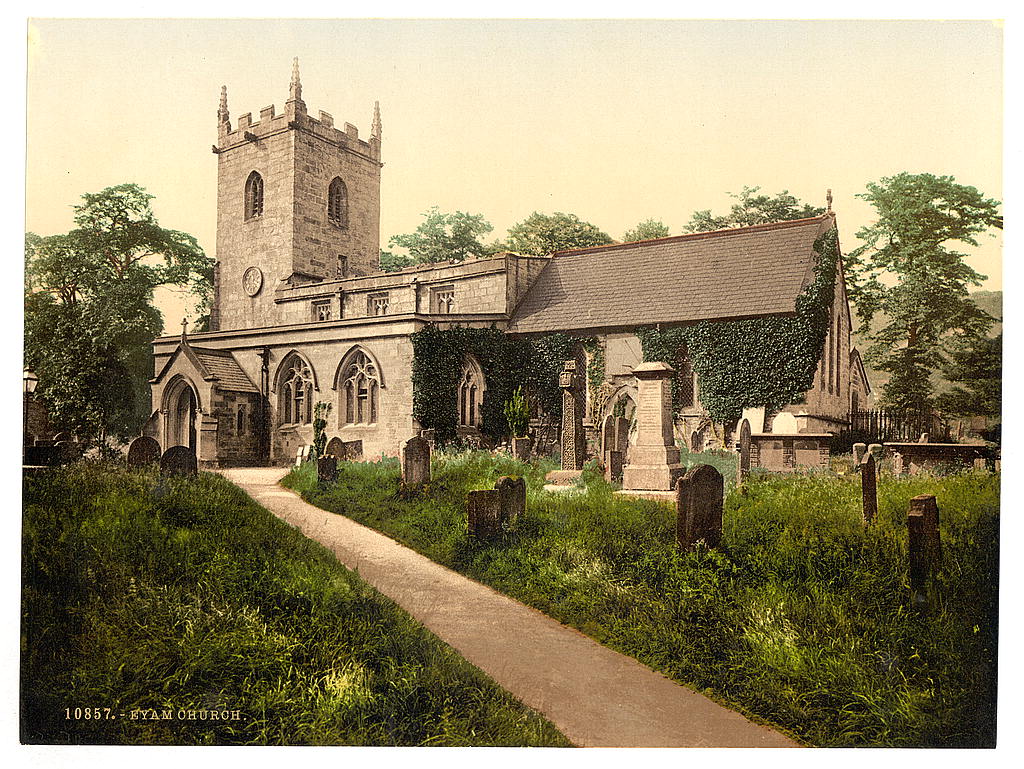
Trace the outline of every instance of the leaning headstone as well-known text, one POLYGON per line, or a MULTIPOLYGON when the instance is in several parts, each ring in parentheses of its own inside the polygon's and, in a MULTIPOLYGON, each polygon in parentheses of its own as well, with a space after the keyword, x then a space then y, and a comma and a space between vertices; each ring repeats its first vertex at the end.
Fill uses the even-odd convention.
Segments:
POLYGON ((853 450, 854 462, 856 466, 860 466, 862 463, 867 450, 867 445, 864 443, 853 443, 853 450))
POLYGON ((76 442, 69 440, 63 440, 55 443, 56 462, 60 465, 70 464, 81 459, 82 451, 81 446, 76 442))
POLYGON ((621 482, 622 478, 624 462, 624 457, 623 452, 615 450, 610 451, 606 451, 604 455, 605 475, 605 479, 608 483, 621 482))
POLYGON ((188 447, 179 445, 171 447, 164 452, 160 460, 161 475, 196 475, 198 471, 196 453, 188 447))
POLYGON ((129 446, 127 457, 127 463, 129 467, 144 467, 159 462, 161 456, 161 452, 159 442, 154 438, 147 436, 141 436, 134 439, 129 446))
POLYGON ((337 458, 333 456, 324 456, 317 459, 317 478, 319 486, 324 487, 337 481, 337 458))
POLYGON ((862 521, 865 525, 871 523, 877 514, 877 475, 875 458, 870 454, 866 454, 865 459, 861 467, 862 505, 862 521))
POLYGON ((467 500, 468 532, 470 536, 479 539, 490 539, 500 534, 500 496, 498 490, 479 490, 468 492, 467 500))
POLYGON ((430 463, 431 451, 428 442, 420 436, 415 436, 403 442, 400 448, 401 478, 406 487, 416 487, 424 485, 430 481, 431 473, 430 463))
POLYGON ((521 477, 502 476, 495 484, 495 489, 498 493, 499 499, 499 522, 503 527, 512 526, 520 516, 525 513, 526 505, 526 486, 525 479, 521 477))
POLYGON ((325 456, 331 456, 339 460, 343 458, 343 442, 339 437, 335 436, 328 441, 325 448, 325 456))
POLYGON ((711 465, 698 465, 676 481, 677 537, 678 545, 685 550, 691 549, 695 543, 702 540, 710 547, 716 547, 721 539, 724 492, 724 481, 722 475, 711 465))

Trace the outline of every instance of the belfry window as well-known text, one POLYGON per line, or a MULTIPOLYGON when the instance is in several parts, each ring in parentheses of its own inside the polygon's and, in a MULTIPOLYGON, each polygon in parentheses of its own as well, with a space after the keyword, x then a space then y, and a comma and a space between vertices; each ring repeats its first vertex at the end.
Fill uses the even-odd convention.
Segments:
POLYGON ((245 189, 245 219, 248 220, 262 215, 264 206, 264 182, 259 172, 253 171, 249 176, 246 182, 245 189))
POLYGON ((347 191, 346 186, 342 179, 336 177, 330 184, 328 194, 328 217, 331 222, 340 227, 344 228, 348 226, 348 210, 347 191))
POLYGON ((342 369, 340 378, 341 382, 342 416, 345 424, 353 425, 362 424, 376 424, 378 417, 380 382, 380 377, 375 364, 364 352, 356 351, 346 362, 342 369))
POLYGON ((313 381, 312 373, 306 363, 299 356, 294 356, 285 370, 282 376, 280 391, 280 402, 281 424, 308 424, 312 422, 313 381))

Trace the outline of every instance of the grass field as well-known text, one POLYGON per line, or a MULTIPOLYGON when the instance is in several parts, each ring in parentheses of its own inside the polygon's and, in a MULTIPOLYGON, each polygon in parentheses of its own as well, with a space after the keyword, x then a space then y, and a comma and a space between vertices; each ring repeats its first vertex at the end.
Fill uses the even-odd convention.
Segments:
POLYGON ((524 465, 504 456, 470 452, 434 456, 432 484, 420 495, 400 494, 398 461, 342 465, 337 485, 319 491, 311 465, 292 472, 284 481, 316 505, 350 517, 386 533, 435 560, 537 608, 608 645, 753 716, 778 725, 811 744, 825 746, 989 746, 995 741, 995 681, 999 511, 999 476, 976 474, 879 481, 879 517, 867 531, 861 524, 859 478, 822 475, 752 478, 744 490, 727 496, 721 549, 680 554, 674 544, 674 511, 667 505, 612 495, 613 488, 590 471, 583 491, 565 496, 542 492, 543 476, 554 464, 524 465), (936 494, 942 517, 944 571, 932 609, 925 614, 908 610, 906 513, 910 497, 924 493, 936 494), (528 510, 515 529, 494 543, 477 543, 466 536, 465 493, 492 485, 500 475, 525 475, 528 486, 528 510))
POLYGON ((198 744, 509 745, 567 745, 551 725, 518 702, 336 561, 332 554, 277 519, 224 479, 205 473, 194 479, 166 479, 112 465, 82 463, 26 478, 24 490, 21 738, 28 743, 198 744), (132 718, 133 711, 171 714, 170 720, 132 718))

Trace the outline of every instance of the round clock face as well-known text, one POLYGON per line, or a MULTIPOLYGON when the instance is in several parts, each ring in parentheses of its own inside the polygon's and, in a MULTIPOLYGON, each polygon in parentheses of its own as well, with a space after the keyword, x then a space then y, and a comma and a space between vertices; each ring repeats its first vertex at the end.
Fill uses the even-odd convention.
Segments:
POLYGON ((249 267, 244 273, 242 279, 242 286, 247 295, 254 296, 260 291, 263 283, 263 275, 259 268, 255 267, 249 267))

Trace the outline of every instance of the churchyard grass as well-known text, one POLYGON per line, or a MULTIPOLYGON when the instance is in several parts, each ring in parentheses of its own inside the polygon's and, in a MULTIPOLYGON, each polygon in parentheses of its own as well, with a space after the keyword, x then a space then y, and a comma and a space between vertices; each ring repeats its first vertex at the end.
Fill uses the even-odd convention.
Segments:
POLYGON ((519 703, 338 562, 331 553, 277 519, 220 476, 204 473, 195 478, 160 478, 155 473, 96 463, 82 463, 26 478, 23 547, 22 741, 32 743, 170 744, 543 745, 568 744, 551 725, 519 703), (132 711, 170 712, 171 720, 132 719, 132 711), (210 720, 209 711, 238 715, 239 720, 210 720))
POLYGON ((314 504, 348 516, 385 533, 442 563, 574 626, 603 643, 752 716, 783 728, 810 744, 822 746, 981 746, 994 744, 999 477, 986 474, 879 480, 879 516, 868 530, 862 526, 858 475, 753 476, 741 491, 732 490, 729 474, 721 549, 680 553, 674 543, 674 510, 667 504, 620 496, 592 470, 585 471, 583 490, 560 495, 543 492, 543 477, 555 463, 522 464, 506 456, 467 451, 456 455, 434 454, 431 485, 421 494, 400 494, 398 461, 342 465, 337 485, 317 490, 312 466, 293 471, 284 481, 314 504), (911 611, 908 604, 906 514, 911 496, 936 494, 942 517, 944 571, 930 611, 911 611), (527 513, 500 541, 476 542, 466 535, 465 494, 472 489, 491 488, 500 475, 524 475, 528 484, 527 513))

